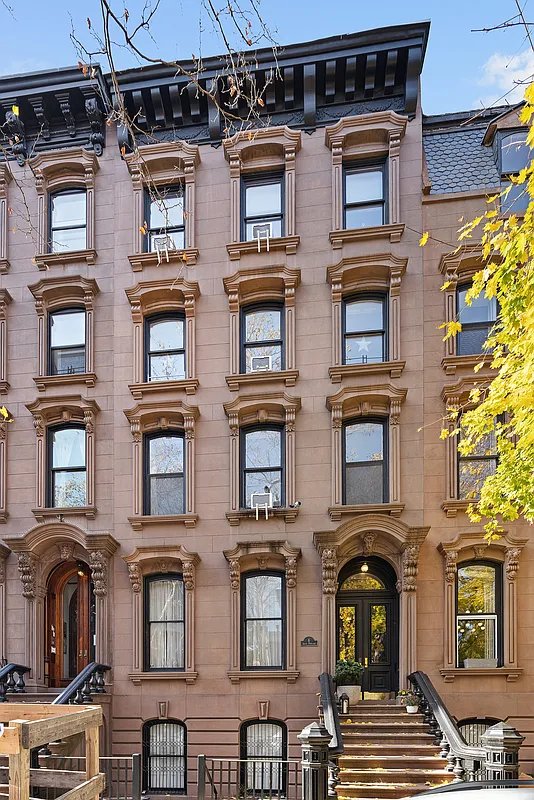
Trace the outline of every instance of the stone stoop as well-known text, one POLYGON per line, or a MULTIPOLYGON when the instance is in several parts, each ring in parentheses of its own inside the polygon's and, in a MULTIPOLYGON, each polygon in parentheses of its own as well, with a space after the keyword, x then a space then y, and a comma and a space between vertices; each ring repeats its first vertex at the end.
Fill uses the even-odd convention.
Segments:
POLYGON ((432 787, 452 782, 454 775, 446 770, 448 762, 440 756, 440 748, 433 743, 421 714, 408 715, 404 707, 391 704, 361 701, 349 714, 340 716, 344 753, 339 759, 340 774, 337 789, 338 798, 385 800, 389 798, 402 798, 421 793, 432 787))

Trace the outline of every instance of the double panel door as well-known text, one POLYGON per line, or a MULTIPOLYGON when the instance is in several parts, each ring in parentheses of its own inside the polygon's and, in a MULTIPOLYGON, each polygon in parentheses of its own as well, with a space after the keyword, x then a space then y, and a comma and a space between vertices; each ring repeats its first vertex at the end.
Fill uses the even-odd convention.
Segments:
POLYGON ((361 683, 363 692, 392 692, 398 688, 398 642, 397 599, 379 592, 373 593, 366 592, 364 596, 353 592, 338 600, 338 659, 354 659, 363 664, 364 670, 361 683))

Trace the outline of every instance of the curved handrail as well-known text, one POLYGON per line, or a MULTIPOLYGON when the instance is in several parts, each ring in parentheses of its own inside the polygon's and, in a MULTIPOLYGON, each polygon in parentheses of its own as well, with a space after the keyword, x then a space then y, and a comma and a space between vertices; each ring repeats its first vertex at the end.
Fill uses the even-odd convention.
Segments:
POLYGON ((6 696, 7 692, 16 693, 24 693, 25 689, 24 674, 29 673, 31 668, 24 665, 13 663, 9 663, 0 668, 0 702, 7 702, 6 696), (18 677, 16 682, 14 678, 15 673, 18 677))
POLYGON ((109 671, 112 667, 96 662, 92 662, 86 666, 56 698, 52 702, 52 704, 59 705, 72 703, 79 704, 88 703, 92 702, 91 698, 91 694, 93 690, 97 693, 105 693, 103 678, 99 680, 104 672, 109 671))
POLYGON ((440 730, 446 736, 450 749, 454 756, 471 761, 485 762, 485 752, 483 748, 468 745, 428 676, 423 671, 416 671, 407 677, 415 688, 419 690, 426 703, 433 715, 440 730))
POLYGON ((332 676, 327 672, 323 672, 319 677, 321 692, 321 703, 323 711, 324 723, 325 727, 332 736, 329 746, 329 753, 333 756, 342 754, 344 750, 338 710, 336 702, 332 676))

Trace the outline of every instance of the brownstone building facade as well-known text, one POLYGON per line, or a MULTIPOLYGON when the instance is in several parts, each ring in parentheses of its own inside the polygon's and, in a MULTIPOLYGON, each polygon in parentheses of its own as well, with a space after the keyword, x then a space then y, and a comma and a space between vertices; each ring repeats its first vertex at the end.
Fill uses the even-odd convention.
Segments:
MULTIPOLYGON (((108 80, 97 71, 90 80, 74 69, 0 80, 0 97, 8 132, 0 165, 0 393, 15 421, 0 426, 0 657, 32 668, 27 684, 34 696, 50 696, 93 661, 106 664, 106 748, 115 755, 145 750, 146 789, 194 794, 196 755, 297 755, 297 734, 316 714, 317 675, 343 656, 363 661, 366 692, 396 692, 416 668, 428 673, 456 717, 508 719, 528 738, 522 752, 527 768, 531 760, 534 599, 529 587, 534 563, 530 528, 517 522, 491 547, 464 513, 481 477, 495 466, 491 440, 471 463, 458 458, 455 442, 438 439, 445 407, 464 405, 495 309, 485 300, 465 310, 463 294, 481 258, 475 244, 455 253, 458 219, 472 217, 525 156, 516 111, 423 117, 418 87, 429 27, 421 23, 287 47, 279 55, 280 76, 268 83, 273 54, 259 52, 255 80, 266 88, 264 112, 253 128, 226 136, 216 107, 169 72, 138 69, 119 75, 125 104, 144 131, 134 146, 126 131, 104 121, 112 102, 108 80), (165 728, 182 757, 174 784, 150 766, 151 745, 165 728), (444 344, 439 323, 458 314, 465 324, 460 338, 444 344), (433 238, 424 250, 418 244, 424 230, 433 238)), ((206 82, 221 69, 216 59, 206 62, 206 82)), ((229 98, 220 73, 221 104, 229 98)))

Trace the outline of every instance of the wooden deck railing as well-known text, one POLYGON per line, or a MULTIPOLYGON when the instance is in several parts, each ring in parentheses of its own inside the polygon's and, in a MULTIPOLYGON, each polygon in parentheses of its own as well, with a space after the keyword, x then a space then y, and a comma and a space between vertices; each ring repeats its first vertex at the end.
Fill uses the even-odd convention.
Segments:
POLYGON ((35 704, 9 703, 0 707, 0 755, 7 755, 9 760, 8 775, 8 785, 5 781, 5 767, 0 773, 0 798, 12 800, 31 800, 31 788, 48 787, 66 790, 56 800, 97 800, 105 787, 105 775, 99 772, 99 729, 103 719, 102 710, 99 706, 89 707, 55 706, 48 704, 35 704), (85 739, 85 771, 48 770, 31 769, 31 751, 58 740, 82 735, 85 739))

